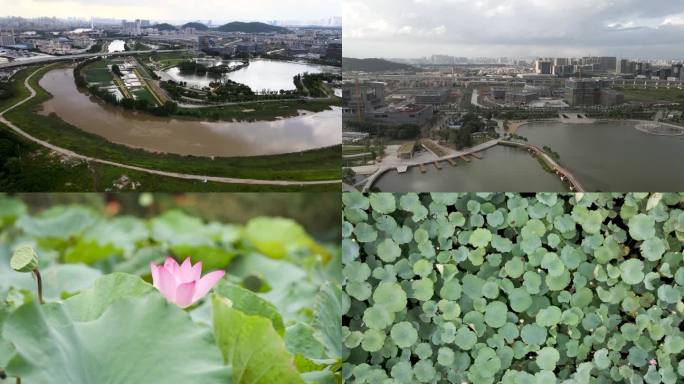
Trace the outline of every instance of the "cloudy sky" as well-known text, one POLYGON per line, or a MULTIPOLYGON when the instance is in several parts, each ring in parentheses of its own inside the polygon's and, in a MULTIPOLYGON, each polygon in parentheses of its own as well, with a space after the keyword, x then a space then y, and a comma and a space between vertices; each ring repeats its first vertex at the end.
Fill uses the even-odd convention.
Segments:
POLYGON ((341 15, 341 0, 259 0, 247 1, 225 0, 52 0, 0 0, 0 16, 19 16, 26 17, 53 16, 62 18, 73 17, 89 18, 92 16, 106 18, 148 19, 169 21, 206 20, 210 19, 214 22, 241 20, 247 21, 264 20, 313 20, 341 15))
POLYGON ((344 56, 361 58, 374 57, 410 58, 441 54, 471 57, 513 57, 607 55, 637 58, 657 58, 684 59, 684 1, 680 0, 366 0, 343 0, 344 56))

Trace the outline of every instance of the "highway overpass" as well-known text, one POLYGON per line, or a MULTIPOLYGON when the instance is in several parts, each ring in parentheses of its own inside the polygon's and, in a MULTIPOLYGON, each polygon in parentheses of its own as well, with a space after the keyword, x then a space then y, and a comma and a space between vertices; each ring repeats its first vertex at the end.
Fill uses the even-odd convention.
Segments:
POLYGON ((132 51, 119 52, 103 53, 104 52, 96 53, 91 53, 61 56, 42 56, 34 59, 18 60, 6 63, 0 63, 0 70, 2 69, 33 65, 38 64, 52 63, 53 62, 79 60, 101 56, 105 57, 108 56, 122 56, 138 54, 142 54, 156 52, 160 53, 177 52, 187 51, 190 49, 178 49, 174 50, 154 50, 132 51))

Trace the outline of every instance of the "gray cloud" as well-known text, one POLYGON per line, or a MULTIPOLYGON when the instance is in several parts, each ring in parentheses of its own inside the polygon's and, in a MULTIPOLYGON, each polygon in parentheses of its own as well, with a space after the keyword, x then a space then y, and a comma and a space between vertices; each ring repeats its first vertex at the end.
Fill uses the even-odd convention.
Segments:
POLYGON ((548 55, 552 56, 602 54, 641 57, 681 58, 684 53, 684 3, 680 0, 658 0, 654 1, 630 0, 597 1, 593 0, 376 0, 371 1, 345 0, 343 7, 345 55, 356 57, 413 57, 439 53, 461 56, 525 56, 548 55))

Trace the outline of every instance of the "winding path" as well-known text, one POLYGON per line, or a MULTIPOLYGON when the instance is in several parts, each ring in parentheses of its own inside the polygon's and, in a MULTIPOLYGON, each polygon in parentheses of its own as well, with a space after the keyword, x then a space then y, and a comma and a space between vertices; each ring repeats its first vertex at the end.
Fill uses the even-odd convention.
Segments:
POLYGON ((36 91, 30 86, 29 81, 41 68, 40 67, 25 79, 24 84, 26 88, 31 92, 30 96, 8 108, 0 113, 0 123, 9 127, 18 134, 42 146, 60 154, 85 161, 98 163, 156 175, 188 180, 207 181, 228 184, 263 185, 276 186, 299 186, 340 184, 342 180, 318 181, 296 181, 274 180, 246 179, 214 176, 206 176, 165 171, 140 167, 87 156, 79 154, 67 149, 57 146, 33 136, 24 131, 5 118, 5 114, 9 111, 18 107, 36 96, 36 91))

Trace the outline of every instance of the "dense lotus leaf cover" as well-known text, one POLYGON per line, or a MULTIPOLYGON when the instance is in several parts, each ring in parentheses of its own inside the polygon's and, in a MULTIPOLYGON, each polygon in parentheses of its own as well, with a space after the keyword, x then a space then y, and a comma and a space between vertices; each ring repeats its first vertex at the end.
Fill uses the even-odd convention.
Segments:
MULTIPOLYGON (((339 247, 319 244, 296 222, 282 218, 257 218, 244 225, 209 222, 180 211, 166 211, 148 219, 107 215, 84 206, 58 206, 33 215, 20 199, 0 195, 0 383, 20 382, 28 384, 76 383, 147 383, 151 384, 210 383, 241 384, 304 383, 341 384, 342 339, 340 319, 349 304, 341 290, 341 268, 339 247), (203 264, 202 275, 222 268, 226 273, 208 295, 184 310, 167 300, 152 284, 150 263, 162 264, 168 255, 182 262, 187 257, 203 264), (32 274, 35 256, 42 277, 44 305, 38 304, 36 283, 32 274)), ((368 276, 361 275, 354 277, 363 282, 368 276)))
POLYGON ((346 192, 343 196, 343 237, 342 250, 344 299, 350 302, 343 319, 344 378, 353 383, 544 383, 587 384, 591 383, 672 384, 684 382, 684 253, 684 194, 639 193, 619 194, 597 193, 560 194, 550 193, 527 194, 501 193, 364 194, 346 192))

